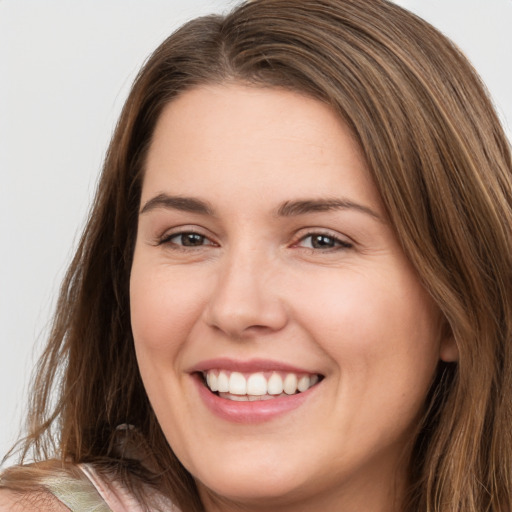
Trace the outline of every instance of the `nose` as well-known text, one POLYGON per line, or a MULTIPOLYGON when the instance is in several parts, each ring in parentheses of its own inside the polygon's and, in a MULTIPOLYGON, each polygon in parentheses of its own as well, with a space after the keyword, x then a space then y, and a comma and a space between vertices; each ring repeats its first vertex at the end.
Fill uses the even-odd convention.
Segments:
POLYGON ((253 252, 247 251, 243 256, 239 253, 231 255, 222 264, 216 277, 214 287, 205 311, 205 318, 208 325, 234 339, 240 339, 254 337, 272 333, 280 330, 288 323, 288 316, 284 301, 279 292, 279 271, 269 258, 265 258, 253 252))

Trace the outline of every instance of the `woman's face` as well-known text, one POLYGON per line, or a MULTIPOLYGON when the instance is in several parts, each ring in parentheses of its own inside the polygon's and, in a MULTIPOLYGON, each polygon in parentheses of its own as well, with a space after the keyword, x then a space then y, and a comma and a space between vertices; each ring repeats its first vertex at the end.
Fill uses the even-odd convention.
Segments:
POLYGON ((195 478, 206 506, 221 497, 223 504, 238 503, 270 510, 338 510, 343 502, 353 510, 387 510, 395 479, 403 479, 408 445, 440 357, 448 358, 450 342, 441 338, 441 316, 400 248, 359 148, 348 129, 325 104, 292 92, 231 84, 196 88, 185 93, 164 108, 148 154, 131 280, 131 317, 139 367, 151 404, 172 449, 195 478))

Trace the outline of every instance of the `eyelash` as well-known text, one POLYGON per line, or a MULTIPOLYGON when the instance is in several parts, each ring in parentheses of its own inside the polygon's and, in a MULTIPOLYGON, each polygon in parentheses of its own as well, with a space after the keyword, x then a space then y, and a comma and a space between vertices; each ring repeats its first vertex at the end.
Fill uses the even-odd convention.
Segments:
POLYGON ((193 230, 186 230, 182 231, 176 232, 163 236, 158 242, 157 245, 167 245, 174 250, 181 250, 186 251, 193 250, 200 247, 209 246, 214 246, 218 245, 213 242, 206 244, 203 243, 199 245, 191 245, 189 246, 172 242, 172 239, 179 237, 183 237, 192 235, 199 237, 204 241, 210 239, 205 235, 193 230))
POLYGON ((318 231, 312 231, 301 236, 298 241, 293 244, 294 247, 297 247, 302 242, 309 238, 314 239, 315 237, 320 238, 328 239, 332 241, 333 247, 320 248, 310 247, 302 247, 311 251, 331 252, 349 249, 353 248, 353 244, 330 233, 323 232, 320 230, 318 231))
MULTIPOLYGON (((299 247, 314 252, 320 252, 324 253, 350 249, 353 248, 353 244, 329 233, 324 232, 320 230, 316 230, 303 234, 296 242, 292 243, 292 247, 299 247), (328 239, 333 246, 321 248, 317 247, 306 247, 299 245, 309 238, 313 239, 314 237, 328 239)), ((219 246, 205 235, 193 230, 183 230, 185 231, 176 232, 166 235, 159 240, 157 245, 167 245, 174 250, 188 251, 207 246, 219 246), (173 239, 179 237, 192 236, 201 237, 202 244, 196 245, 188 245, 172 242, 173 239), (205 244, 204 241, 210 241, 205 244)), ((313 245, 313 240, 310 245, 313 245)))

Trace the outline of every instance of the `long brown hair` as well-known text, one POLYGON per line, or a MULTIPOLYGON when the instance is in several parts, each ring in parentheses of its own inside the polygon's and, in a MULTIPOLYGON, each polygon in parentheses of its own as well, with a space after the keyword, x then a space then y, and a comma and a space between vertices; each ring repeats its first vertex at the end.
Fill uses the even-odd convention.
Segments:
POLYGON ((457 364, 441 364, 425 406, 426 414, 419 428, 410 465, 411 483, 404 509, 429 512, 511 512, 512 502, 512 166, 510 147, 482 83, 460 51, 429 24, 385 0, 255 0, 242 4, 226 16, 203 17, 186 24, 156 50, 139 73, 125 106, 109 148, 90 218, 62 287, 50 339, 38 368, 23 455, 31 451, 37 460, 54 457, 73 462, 89 462, 132 476, 128 483, 137 490, 139 481, 151 481, 186 511, 203 510, 192 478, 181 465, 166 442, 146 396, 137 367, 130 325, 128 287, 145 157, 157 119, 166 104, 184 91, 202 84, 236 81, 259 87, 281 87, 305 93, 330 105, 351 128, 360 144, 404 251, 445 317, 460 353, 457 364), (129 423, 151 454, 151 475, 118 449, 116 426, 129 423))

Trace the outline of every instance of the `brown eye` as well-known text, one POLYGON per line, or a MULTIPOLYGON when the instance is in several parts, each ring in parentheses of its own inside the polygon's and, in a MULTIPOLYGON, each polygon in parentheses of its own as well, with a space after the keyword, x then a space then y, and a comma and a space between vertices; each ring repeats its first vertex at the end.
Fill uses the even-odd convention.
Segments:
POLYGON ((325 250, 334 249, 338 249, 351 248, 352 244, 339 239, 336 237, 327 234, 319 233, 312 233, 302 238, 298 245, 311 249, 325 250))
POLYGON ((197 247, 205 245, 212 245, 208 238, 203 235, 197 233, 191 232, 182 232, 171 236, 164 240, 163 243, 169 243, 180 246, 187 247, 197 247))
POLYGON ((331 248, 335 247, 337 242, 336 242, 335 238, 320 234, 311 236, 311 245, 313 248, 320 249, 331 248))
POLYGON ((194 246, 203 245, 205 238, 204 236, 199 235, 195 233, 187 233, 180 236, 182 245, 187 246, 194 246))

